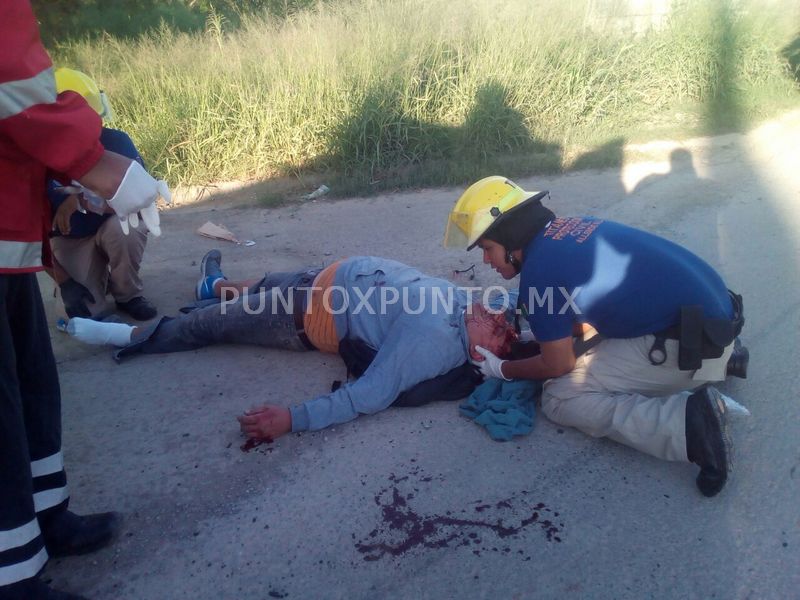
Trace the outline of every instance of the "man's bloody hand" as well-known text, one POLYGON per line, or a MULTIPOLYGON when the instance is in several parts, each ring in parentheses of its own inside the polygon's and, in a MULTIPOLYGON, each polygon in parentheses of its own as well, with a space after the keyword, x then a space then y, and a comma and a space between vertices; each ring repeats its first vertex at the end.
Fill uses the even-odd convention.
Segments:
POLYGON ((271 405, 263 405, 265 406, 250 409, 236 419, 240 422, 240 429, 247 437, 268 440, 273 440, 291 431, 291 414, 288 408, 271 405))

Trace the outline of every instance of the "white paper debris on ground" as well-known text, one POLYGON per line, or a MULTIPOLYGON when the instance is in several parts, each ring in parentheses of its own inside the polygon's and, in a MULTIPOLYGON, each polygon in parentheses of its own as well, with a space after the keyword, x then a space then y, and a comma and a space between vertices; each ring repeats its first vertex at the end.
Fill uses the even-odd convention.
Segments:
POLYGON ((233 233, 223 226, 215 224, 209 221, 197 229, 197 233, 207 238, 229 241, 240 245, 240 242, 233 233))
POLYGON ((252 240, 246 240, 244 243, 245 246, 252 246, 256 245, 256 242, 252 240))
POLYGON ((720 393, 721 397, 725 403, 727 409, 733 414, 745 416, 751 416, 750 411, 744 406, 740 404, 728 396, 724 394, 720 393))
POLYGON ((322 196, 328 193, 331 189, 325 184, 319 186, 316 190, 310 193, 303 195, 302 198, 304 200, 311 200, 322 196))

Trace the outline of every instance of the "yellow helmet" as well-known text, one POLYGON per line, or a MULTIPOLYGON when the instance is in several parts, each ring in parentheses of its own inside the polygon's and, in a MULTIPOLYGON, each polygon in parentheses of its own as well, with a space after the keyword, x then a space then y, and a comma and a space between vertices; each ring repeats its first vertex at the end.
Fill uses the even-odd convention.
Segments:
POLYGON ((87 102, 103 119, 107 121, 113 119, 113 112, 106 96, 104 92, 100 90, 95 81, 87 75, 77 70, 61 67, 54 72, 56 84, 57 92, 60 93, 68 90, 76 92, 85 98, 87 102))
POLYGON ((501 176, 491 176, 480 180, 469 187, 459 199, 449 215, 444 242, 446 248, 462 248, 466 246, 467 250, 471 250, 479 240, 499 219, 504 214, 513 208, 521 205, 530 199, 539 199, 546 193, 526 191, 513 182, 501 176))

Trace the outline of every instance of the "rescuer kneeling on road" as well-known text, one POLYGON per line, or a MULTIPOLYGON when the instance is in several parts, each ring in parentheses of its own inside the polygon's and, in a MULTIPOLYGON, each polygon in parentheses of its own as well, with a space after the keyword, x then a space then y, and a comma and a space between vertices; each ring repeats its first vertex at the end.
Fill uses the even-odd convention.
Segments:
POLYGON ((480 365, 485 376, 546 380, 541 401, 544 413, 557 424, 574 427, 594 437, 606 437, 664 460, 693 462, 701 468, 695 483, 704 495, 713 497, 724 487, 731 467, 731 447, 726 424, 726 406, 719 392, 707 383, 724 380, 727 372, 744 378, 748 352, 736 342, 744 322, 741 297, 731 292, 713 268, 686 249, 658 236, 617 223, 591 217, 558 217, 541 203, 547 192, 527 192, 509 180, 496 176, 482 179, 466 190, 450 213, 444 246, 482 249, 484 258, 505 280, 520 275, 518 312, 525 316, 542 354, 522 360, 502 360, 485 350, 480 365))

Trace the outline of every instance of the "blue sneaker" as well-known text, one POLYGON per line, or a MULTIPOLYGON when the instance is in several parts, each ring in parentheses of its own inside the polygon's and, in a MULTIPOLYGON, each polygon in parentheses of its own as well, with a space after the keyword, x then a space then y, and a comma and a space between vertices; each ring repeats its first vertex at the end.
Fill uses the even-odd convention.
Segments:
POLYGON ((196 300, 203 300, 215 298, 214 289, 214 284, 221 279, 226 279, 221 270, 221 251, 214 249, 205 254, 200 264, 201 276, 198 280, 196 287, 196 300))

